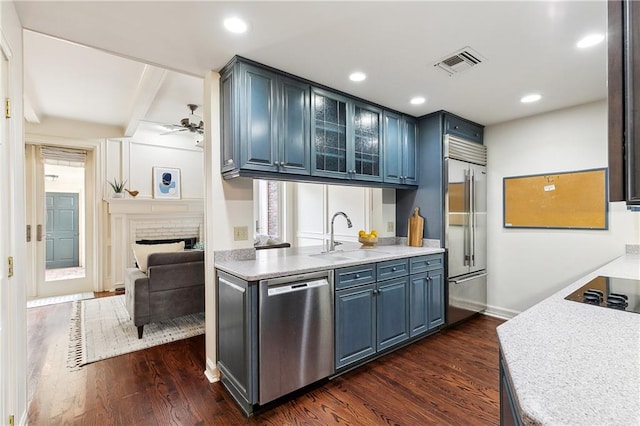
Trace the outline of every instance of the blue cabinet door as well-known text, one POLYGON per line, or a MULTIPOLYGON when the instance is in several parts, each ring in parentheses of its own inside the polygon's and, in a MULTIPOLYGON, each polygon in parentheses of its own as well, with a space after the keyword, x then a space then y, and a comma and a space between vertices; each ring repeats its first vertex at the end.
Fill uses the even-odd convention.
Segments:
POLYGON ((352 168, 349 163, 348 152, 350 145, 348 141, 352 131, 350 121, 352 105, 347 98, 321 89, 313 88, 311 95, 311 107, 312 111, 311 128, 311 175, 316 176, 330 177, 342 179, 349 179, 349 172, 352 168))
POLYGON ((382 151, 382 112, 379 108, 366 104, 355 102, 353 108, 353 143, 347 154, 350 159, 348 163, 352 165, 349 171, 349 177, 353 179, 378 182, 382 181, 381 165, 382 151))
POLYGON ((429 327, 428 309, 429 301, 429 285, 428 274, 426 273, 415 274, 410 276, 410 304, 410 337, 413 337, 428 331, 429 327))
POLYGON ((379 351, 400 343, 409 338, 409 311, 408 307, 409 293, 408 288, 409 278, 405 276, 400 278, 379 282, 376 294, 377 316, 377 350, 379 351))
POLYGON ((300 174, 309 175, 310 173, 310 86, 281 76, 278 86, 281 98, 279 103, 278 112, 281 118, 278 139, 279 144, 278 155, 278 170, 282 173, 300 174))
POLYGON ((221 378, 224 385, 230 391, 246 413, 251 412, 253 404, 258 402, 258 359, 257 314, 258 300, 257 285, 250 285, 245 281, 221 271, 217 271, 218 278, 216 288, 218 306, 216 326, 217 326, 218 354, 217 366, 222 373, 221 378))
POLYGON ((236 163, 239 157, 239 144, 235 142, 239 134, 238 120, 239 114, 239 104, 236 93, 238 84, 238 73, 232 68, 221 75, 221 110, 222 115, 221 132, 221 172, 230 171, 237 167, 236 163))
POLYGON ((384 181, 388 183, 396 183, 401 184, 402 168, 402 119, 400 115, 385 110, 384 115, 384 181))
POLYGON ((337 291, 335 296, 335 334, 336 370, 374 354, 376 350, 376 305, 374 297, 375 283, 363 286, 337 291))
POLYGON ((417 142, 418 134, 418 127, 417 123, 414 119, 404 116, 402 155, 402 183, 409 185, 418 185, 418 177, 419 169, 418 165, 419 151, 419 147, 417 142))
POLYGON ((418 151, 417 136, 418 128, 417 123, 414 119, 387 111, 384 111, 384 182, 411 185, 418 185, 418 151))
POLYGON ((277 156, 277 125, 276 105, 277 99, 276 94, 277 76, 271 72, 245 64, 241 64, 241 73, 243 80, 243 89, 240 115, 243 119, 240 128, 240 168, 263 171, 278 171, 276 163, 277 156))
POLYGON ((444 323, 444 313, 445 309, 444 292, 444 269, 438 269, 429 272, 429 301, 428 312, 429 330, 431 330, 438 327, 444 323))

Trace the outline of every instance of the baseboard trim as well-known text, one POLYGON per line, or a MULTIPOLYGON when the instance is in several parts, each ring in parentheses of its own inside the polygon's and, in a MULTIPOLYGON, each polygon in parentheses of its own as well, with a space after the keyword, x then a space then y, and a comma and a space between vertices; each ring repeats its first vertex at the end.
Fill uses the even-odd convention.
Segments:
POLYGON ((488 306, 484 312, 485 315, 501 319, 507 320, 511 319, 517 315, 521 313, 521 312, 495 306, 488 306))
POLYGON ((211 359, 207 358, 206 365, 206 369, 204 372, 205 375, 210 382, 210 383, 214 383, 220 381, 220 372, 213 361, 211 359))

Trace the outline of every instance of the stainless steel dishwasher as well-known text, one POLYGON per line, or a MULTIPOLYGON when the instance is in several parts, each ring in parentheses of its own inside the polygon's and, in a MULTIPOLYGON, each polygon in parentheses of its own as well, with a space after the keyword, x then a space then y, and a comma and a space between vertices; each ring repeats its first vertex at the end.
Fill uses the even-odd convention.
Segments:
POLYGON ((333 275, 332 271, 319 272, 260 281, 259 310, 259 403, 263 404, 335 373, 334 352, 334 307, 333 275))

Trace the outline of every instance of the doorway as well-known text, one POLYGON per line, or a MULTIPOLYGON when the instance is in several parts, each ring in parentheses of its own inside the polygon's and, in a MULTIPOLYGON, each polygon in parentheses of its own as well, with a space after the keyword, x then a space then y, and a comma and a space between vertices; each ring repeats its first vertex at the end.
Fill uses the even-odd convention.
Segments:
POLYGON ((94 291, 94 261, 93 250, 86 250, 97 237, 94 233, 94 227, 88 226, 93 216, 92 189, 93 174, 93 151, 47 146, 26 145, 27 187, 31 189, 28 199, 27 223, 31 224, 30 241, 28 253, 30 258, 32 282, 28 298, 33 299, 46 297, 61 296, 94 291))
POLYGON ((85 233, 84 222, 80 217, 83 210, 79 204, 80 200, 84 200, 84 168, 45 165, 45 268, 45 282, 66 279, 81 278, 85 276, 84 262, 81 262, 80 235, 85 233))

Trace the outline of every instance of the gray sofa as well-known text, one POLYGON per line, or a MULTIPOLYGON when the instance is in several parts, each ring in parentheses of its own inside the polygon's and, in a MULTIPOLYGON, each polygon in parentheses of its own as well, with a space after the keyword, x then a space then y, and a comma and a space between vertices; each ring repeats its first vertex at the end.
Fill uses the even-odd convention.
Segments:
POLYGON ((138 337, 142 339, 144 325, 151 323, 200 312, 204 312, 205 291, 204 286, 204 251, 195 250, 169 253, 153 253, 148 256, 147 274, 136 268, 129 268, 125 270, 125 291, 126 307, 132 320, 138 329, 138 337))

